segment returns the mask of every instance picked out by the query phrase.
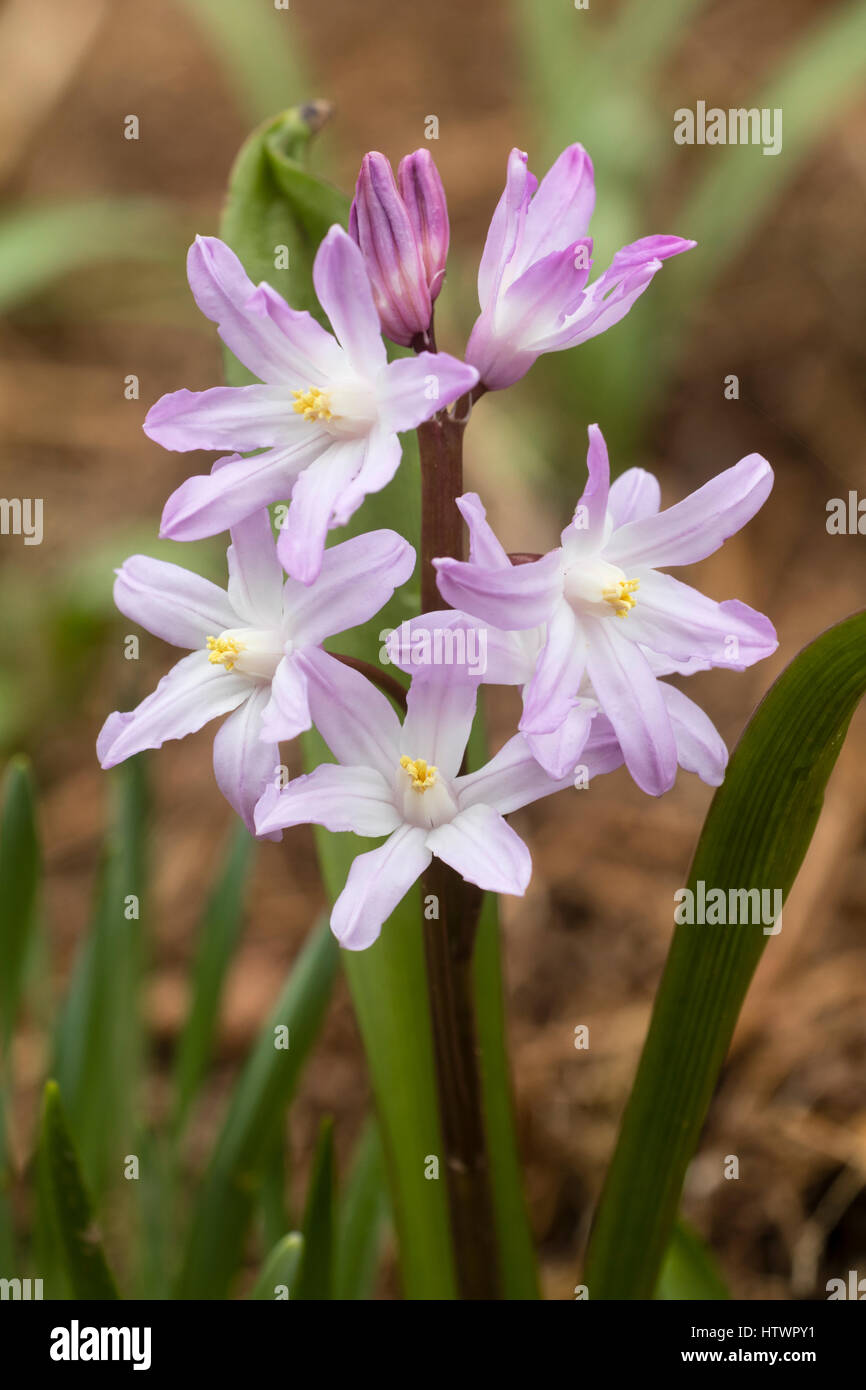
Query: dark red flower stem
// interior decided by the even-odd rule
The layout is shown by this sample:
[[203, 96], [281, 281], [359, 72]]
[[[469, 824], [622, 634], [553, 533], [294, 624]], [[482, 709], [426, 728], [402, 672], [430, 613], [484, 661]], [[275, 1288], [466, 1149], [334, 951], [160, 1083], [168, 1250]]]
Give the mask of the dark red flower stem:
[[[453, 1244], [459, 1295], [463, 1300], [493, 1300], [501, 1297], [498, 1251], [484, 1115], [472, 972], [473, 953], [483, 893], [435, 857], [423, 878], [425, 905], [435, 899], [439, 916], [423, 922], [437, 1087]], [[466, 396], [451, 415], [444, 411], [418, 428], [421, 469], [422, 525], [422, 612], [447, 606], [438, 594], [433, 558], [439, 556], [463, 557], [463, 522], [454, 500], [463, 493], [462, 462], [463, 433], [473, 402]]]

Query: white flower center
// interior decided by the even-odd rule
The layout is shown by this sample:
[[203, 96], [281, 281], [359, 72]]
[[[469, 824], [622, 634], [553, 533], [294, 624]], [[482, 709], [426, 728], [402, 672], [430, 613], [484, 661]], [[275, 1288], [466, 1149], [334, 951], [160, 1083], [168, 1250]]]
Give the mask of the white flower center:
[[292, 391], [293, 411], [310, 424], [321, 427], [328, 433], [338, 437], [356, 437], [366, 435], [377, 418], [376, 396], [373, 387], [360, 379], [352, 379], [341, 383], [331, 384], [326, 388], [314, 385]]
[[639, 587], [639, 579], [629, 579], [619, 567], [600, 559], [592, 558], [571, 563], [564, 573], [564, 595], [577, 613], [589, 613], [598, 616], [616, 616], [623, 619], [637, 603], [636, 594]]
[[281, 634], [273, 630], [258, 630], [250, 628], [239, 628], [224, 631], [219, 637], [210, 636], [206, 639], [210, 662], [255, 680], [271, 680], [288, 646]]
[[397, 805], [407, 823], [425, 828], [431, 828], [449, 822], [457, 812], [457, 804], [447, 780], [443, 778], [435, 766], [420, 758], [412, 759], [405, 755], [400, 758], [400, 766], [396, 776]]

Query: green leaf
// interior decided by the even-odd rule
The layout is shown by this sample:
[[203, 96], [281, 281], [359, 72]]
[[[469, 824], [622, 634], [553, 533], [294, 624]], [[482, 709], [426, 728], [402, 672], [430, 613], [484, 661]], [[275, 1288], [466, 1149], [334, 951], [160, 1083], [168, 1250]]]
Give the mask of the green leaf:
[[199, 930], [199, 946], [193, 978], [192, 1002], [178, 1047], [175, 1074], [176, 1092], [174, 1118], [175, 1133], [182, 1129], [191, 1103], [202, 1080], [211, 1052], [225, 978], [243, 926], [243, 904], [255, 843], [242, 822], [237, 821], [233, 828], [227, 852], [223, 855], [224, 867], [209, 898]]
[[154, 200], [102, 198], [24, 206], [0, 219], [0, 312], [8, 312], [43, 291], [61, 277], [106, 260], [138, 262], [170, 259], [182, 244], [172, 212]]
[[119, 1295], [100, 1242], [94, 1230], [92, 1210], [56, 1083], [49, 1080], [44, 1090], [39, 1159], [49, 1194], [59, 1247], [62, 1254], [73, 1298], [84, 1300], [116, 1300]]
[[28, 761], [20, 757], [12, 760], [8, 765], [0, 794], [0, 921], [0, 1052], [5, 1052], [13, 1030], [20, 1001], [24, 968], [29, 944], [36, 924], [38, 893], [41, 869], [32, 778]]
[[388, 1204], [385, 1162], [378, 1127], [371, 1119], [366, 1125], [355, 1150], [352, 1168], [345, 1184], [340, 1206], [337, 1245], [336, 1298], [342, 1301], [370, 1299], [374, 1289], [383, 1234], [388, 1212]]
[[76, 1140], [87, 1181], [94, 1192], [101, 1193], [111, 1176], [119, 1177], [122, 1159], [135, 1129], [135, 1115], [141, 1067], [140, 987], [143, 955], [142, 936], [146, 905], [145, 850], [147, 827], [147, 802], [144, 759], [136, 756], [108, 775], [113, 808], [90, 932], [79, 955], [59, 1022], [53, 1067]]
[[277, 1291], [285, 1286], [290, 1295], [295, 1282], [304, 1251], [304, 1238], [301, 1233], [293, 1232], [282, 1237], [274, 1246], [267, 1257], [254, 1287], [249, 1296], [253, 1300], [271, 1301], [275, 1299]]
[[[300, 1074], [321, 1027], [337, 971], [338, 947], [327, 925], [322, 923], [312, 932], [297, 959], [271, 1015], [232, 1094], [230, 1106], [196, 1202], [176, 1296], [183, 1299], [223, 1299], [240, 1264], [244, 1238], [269, 1159]], [[279, 1045], [284, 1041], [288, 1029], [288, 1047]]]
[[237, 0], [184, 0], [186, 6], [209, 39], [245, 113], [251, 122], [260, 120], [285, 103], [288, 95], [301, 93], [310, 87], [304, 76], [305, 65], [298, 53], [299, 43], [297, 20], [287, 7], [278, 9], [272, 0], [263, 5], [238, 5]]
[[[655, 1003], [647, 1037], [596, 1216], [584, 1278], [592, 1299], [646, 1299], [652, 1296], [676, 1217], [682, 1185], [750, 982], [770, 937], [762, 925], [682, 925], [677, 926]], [[708, 890], [778, 890], [786, 898], [810, 843], [822, 807], [824, 791], [854, 710], [866, 690], [866, 613], [860, 613], [829, 629], [799, 653], [760, 703], [730, 761], [726, 779], [713, 798], [687, 882], [692, 892], [701, 881]]]
[[730, 1299], [730, 1294], [710, 1252], [695, 1231], [680, 1219], [674, 1228], [664, 1260], [655, 1295], [656, 1299], [664, 1301], [713, 1301]]
[[334, 1269], [336, 1182], [332, 1119], [323, 1121], [313, 1162], [303, 1223], [303, 1255], [296, 1284], [295, 1300], [310, 1301], [332, 1300], [334, 1296]]

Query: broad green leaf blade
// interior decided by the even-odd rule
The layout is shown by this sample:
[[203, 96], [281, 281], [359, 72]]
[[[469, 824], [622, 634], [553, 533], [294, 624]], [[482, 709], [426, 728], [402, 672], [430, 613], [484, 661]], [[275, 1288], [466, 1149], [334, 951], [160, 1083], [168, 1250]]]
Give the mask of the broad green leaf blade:
[[335, 1296], [338, 1300], [367, 1300], [372, 1296], [388, 1209], [385, 1162], [378, 1127], [371, 1119], [366, 1124], [354, 1153], [352, 1168], [345, 1183], [339, 1210]]
[[175, 1074], [176, 1092], [174, 1118], [175, 1133], [182, 1129], [191, 1103], [201, 1083], [211, 1052], [225, 978], [242, 930], [244, 897], [252, 861], [255, 842], [239, 819], [233, 828], [222, 871], [216, 879], [199, 928], [199, 944], [192, 986], [192, 1002], [178, 1047]]
[[0, 917], [0, 1053], [5, 1052], [14, 1026], [20, 1000], [24, 968], [29, 944], [36, 924], [37, 904], [41, 865], [35, 814], [34, 792], [29, 764], [24, 758], [15, 758], [8, 765], [2, 787], [0, 807]]
[[56, 279], [103, 261], [164, 261], [180, 251], [182, 243], [174, 216], [169, 209], [152, 200], [102, 198], [24, 206], [0, 219], [0, 312], [8, 312], [49, 287]]
[[693, 1229], [680, 1219], [674, 1228], [664, 1260], [655, 1296], [658, 1301], [711, 1301], [728, 1300], [730, 1296], [726, 1285], [707, 1247]]
[[274, 1245], [266, 1259], [255, 1285], [249, 1296], [253, 1300], [271, 1301], [284, 1298], [282, 1290], [286, 1289], [290, 1298], [303, 1255], [304, 1247], [304, 1239], [302, 1233], [294, 1232], [286, 1235]]
[[99, 1195], [112, 1177], [120, 1179], [123, 1159], [135, 1129], [135, 1115], [141, 1067], [140, 984], [142, 965], [142, 934], [146, 908], [145, 855], [147, 829], [147, 802], [144, 759], [135, 757], [109, 774], [113, 808], [92, 926], [78, 958], [58, 1029], [53, 1070], [59, 1084], [89, 1187]]
[[39, 1159], [45, 1178], [58, 1239], [73, 1297], [84, 1300], [116, 1300], [119, 1295], [100, 1242], [94, 1233], [92, 1209], [62, 1105], [59, 1088], [55, 1082], [48, 1082], [44, 1090]]
[[[682, 1186], [750, 981], [770, 937], [762, 925], [680, 925], [676, 929], [655, 1003], [647, 1037], [594, 1223], [584, 1279], [592, 1299], [651, 1299], [675, 1220]], [[798, 654], [760, 703], [730, 761], [725, 783], [716, 792], [700, 837], [688, 881], [689, 891], [704, 883], [705, 889], [778, 891], [786, 898], [806, 853], [822, 807], [824, 791], [854, 710], [866, 690], [866, 613], [860, 613], [829, 629]]]
[[183, 1299], [224, 1299], [240, 1264], [244, 1238], [264, 1172], [300, 1074], [321, 1027], [337, 973], [338, 947], [327, 925], [322, 923], [312, 932], [297, 959], [271, 1015], [232, 1094], [230, 1106], [194, 1208], [191, 1227], [176, 1296]]
[[296, 1284], [295, 1299], [303, 1301], [331, 1301], [334, 1295], [336, 1177], [332, 1120], [323, 1121], [312, 1167], [303, 1222], [303, 1255]]
[[185, 5], [209, 39], [249, 121], [262, 120], [272, 111], [281, 107], [289, 96], [302, 94], [306, 87], [304, 75], [305, 66], [299, 55], [299, 36], [296, 17], [287, 4], [278, 6], [271, 0], [263, 5], [238, 5], [237, 0], [184, 0]]

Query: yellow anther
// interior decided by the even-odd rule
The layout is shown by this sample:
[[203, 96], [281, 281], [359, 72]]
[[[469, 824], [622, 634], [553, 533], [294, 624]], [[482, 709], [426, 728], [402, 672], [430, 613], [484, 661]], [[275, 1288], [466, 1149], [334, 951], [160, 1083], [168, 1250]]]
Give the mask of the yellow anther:
[[400, 759], [400, 765], [412, 779], [411, 784], [413, 789], [419, 792], [424, 792], [435, 784], [437, 776], [437, 767], [429, 764], [423, 759], [411, 759], [404, 754]]
[[636, 579], [620, 581], [602, 590], [602, 598], [613, 607], [617, 617], [625, 617], [630, 610], [636, 605], [636, 599], [632, 596], [638, 588], [640, 581]]
[[242, 644], [233, 638], [222, 636], [218, 638], [211, 636], [206, 638], [208, 650], [210, 654], [208, 659], [211, 664], [222, 664], [227, 671], [231, 671], [244, 648]]
[[293, 390], [294, 404], [293, 408], [295, 412], [301, 415], [308, 421], [313, 422], [321, 420], [330, 421], [333, 417], [330, 407], [330, 393], [317, 387], [311, 387], [306, 390]]

